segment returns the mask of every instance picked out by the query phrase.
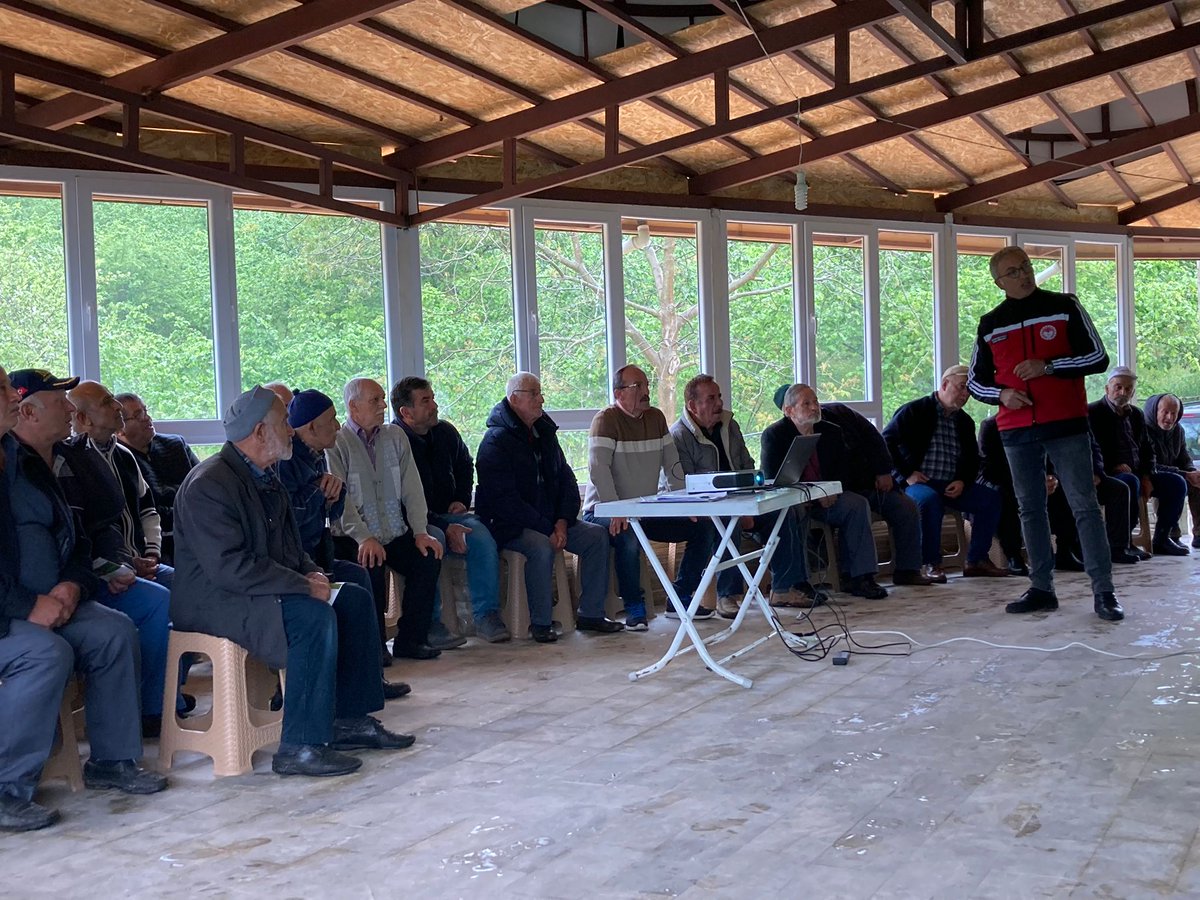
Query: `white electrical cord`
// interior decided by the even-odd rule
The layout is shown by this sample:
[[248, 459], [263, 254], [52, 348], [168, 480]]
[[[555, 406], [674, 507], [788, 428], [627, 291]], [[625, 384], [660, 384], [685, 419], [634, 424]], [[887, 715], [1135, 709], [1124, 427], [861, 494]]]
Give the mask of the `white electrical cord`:
[[1181, 655], [1200, 654], [1200, 648], [1175, 651], [1165, 654], [1128, 656], [1105, 651], [1078, 641], [1073, 641], [1058, 647], [1046, 647], [1000, 644], [973, 637], [956, 637], [929, 644], [921, 642], [898, 630], [856, 630], [848, 632], [851, 636], [858, 635], [872, 635], [876, 636], [899, 635], [917, 648], [913, 653], [959, 642], [975, 643], [998, 649], [1027, 651], [1049, 653], [1061, 652], [1073, 648], [1081, 648], [1105, 656], [1122, 660], [1156, 660]]

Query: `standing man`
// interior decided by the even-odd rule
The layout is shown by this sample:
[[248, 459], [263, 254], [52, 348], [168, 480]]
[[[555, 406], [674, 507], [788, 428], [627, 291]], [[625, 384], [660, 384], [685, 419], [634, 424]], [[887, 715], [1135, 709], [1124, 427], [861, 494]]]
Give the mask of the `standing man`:
[[[648, 631], [646, 608], [640, 578], [640, 544], [625, 517], [608, 518], [594, 515], [596, 503], [656, 495], [662, 482], [676, 490], [685, 485], [677, 451], [663, 412], [650, 404], [649, 379], [639, 367], [630, 364], [616, 371], [613, 382], [613, 404], [597, 413], [591, 424], [588, 442], [588, 481], [584, 501], [584, 519], [608, 527], [614, 553], [614, 567], [626, 614], [626, 629], [633, 631]], [[681, 602], [688, 605], [712, 554], [716, 534], [708, 519], [646, 518], [641, 525], [650, 540], [687, 543], [674, 585]], [[576, 624], [581, 630], [614, 630], [601, 618], [594, 627]], [[716, 611], [698, 606], [696, 619], [713, 617]]]
[[1107, 621], [1120, 621], [1125, 614], [1113, 591], [1110, 552], [1094, 486], [1084, 376], [1104, 371], [1109, 359], [1090, 319], [1075, 296], [1043, 290], [1036, 284], [1033, 267], [1024, 249], [1009, 246], [992, 256], [989, 269], [995, 282], [1007, 298], [980, 320], [968, 378], [971, 393], [982, 402], [1001, 405], [996, 420], [1012, 475], [1029, 561], [1031, 588], [1005, 608], [1015, 614], [1057, 609], [1046, 490], [1046, 461], [1049, 457], [1074, 515], [1093, 593], [1095, 614]]
[[[499, 560], [496, 542], [485, 524], [468, 511], [471, 505], [474, 480], [474, 462], [468, 449], [454, 425], [439, 419], [439, 408], [430, 383], [424, 378], [410, 376], [398, 381], [392, 390], [392, 406], [397, 417], [395, 421], [406, 433], [423, 485], [431, 525], [441, 529], [445, 535], [449, 552], [465, 558], [468, 583], [476, 634], [491, 643], [508, 641], [511, 637], [499, 611]], [[452, 636], [440, 619], [440, 595], [434, 613], [429, 644], [439, 646], [433, 638], [460, 646], [466, 638]]]
[[[388, 403], [382, 386], [370, 378], [353, 378], [343, 390], [349, 420], [338, 433], [334, 445], [326, 454], [331, 474], [345, 482], [349, 493], [342, 516], [333, 523], [335, 551], [340, 558], [352, 560], [367, 568], [373, 584], [379, 632], [383, 642], [387, 589], [386, 566], [396, 570], [407, 579], [392, 654], [396, 656], [418, 659], [435, 659], [441, 652], [427, 644], [443, 547], [428, 531], [427, 508], [420, 477], [407, 436], [401, 427], [384, 423]], [[383, 646], [380, 654], [386, 662], [388, 650]]]
[[122, 408], [123, 426], [117, 433], [118, 440], [132, 452], [151, 490], [159, 514], [162, 540], [160, 560], [167, 565], [173, 565], [173, 509], [176, 492], [191, 469], [200, 462], [183, 437], [177, 435], [157, 433], [146, 406], [138, 395], [131, 393], [120, 393], [115, 398]]

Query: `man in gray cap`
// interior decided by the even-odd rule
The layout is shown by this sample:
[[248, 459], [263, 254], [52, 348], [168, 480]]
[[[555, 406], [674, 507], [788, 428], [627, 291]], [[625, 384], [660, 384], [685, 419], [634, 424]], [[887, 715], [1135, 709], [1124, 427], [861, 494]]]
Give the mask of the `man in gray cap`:
[[1105, 474], [1126, 484], [1130, 492], [1130, 530], [1138, 522], [1141, 500], [1159, 499], [1159, 508], [1151, 546], [1155, 555], [1188, 556], [1189, 549], [1171, 537], [1171, 529], [1178, 521], [1187, 498], [1187, 483], [1178, 473], [1160, 470], [1142, 411], [1133, 402], [1137, 377], [1128, 366], [1118, 366], [1109, 373], [1104, 397], [1088, 405], [1089, 422], [1101, 452]]
[[176, 579], [170, 607], [175, 627], [231, 639], [272, 667], [288, 670], [282, 738], [271, 768], [280, 775], [333, 776], [358, 770], [362, 760], [338, 751], [357, 749], [399, 749], [412, 745], [414, 737], [392, 733], [368, 713], [382, 709], [384, 703], [377, 654], [379, 640], [371, 596], [359, 586], [345, 583], [334, 597], [329, 579], [304, 551], [288, 493], [273, 470], [275, 463], [292, 455], [292, 432], [283, 403], [272, 392], [257, 386], [237, 397], [222, 419], [228, 443], [189, 474], [176, 498]]

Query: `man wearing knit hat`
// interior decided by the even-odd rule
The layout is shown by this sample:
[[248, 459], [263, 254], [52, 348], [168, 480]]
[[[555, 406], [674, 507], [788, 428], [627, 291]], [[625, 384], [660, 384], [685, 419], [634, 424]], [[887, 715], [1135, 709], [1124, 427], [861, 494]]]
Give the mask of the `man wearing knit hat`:
[[292, 434], [281, 399], [259, 385], [237, 397], [222, 419], [227, 439], [220, 452], [190, 472], [176, 499], [177, 566], [171, 608], [174, 627], [229, 638], [272, 667], [288, 670], [282, 737], [271, 767], [280, 775], [334, 776], [357, 771], [362, 760], [338, 751], [357, 749], [398, 749], [412, 745], [414, 737], [392, 733], [369, 714], [384, 707], [377, 657], [379, 638], [370, 594], [349, 582], [333, 597], [329, 579], [304, 551], [290, 497], [274, 471], [274, 464], [292, 455]]

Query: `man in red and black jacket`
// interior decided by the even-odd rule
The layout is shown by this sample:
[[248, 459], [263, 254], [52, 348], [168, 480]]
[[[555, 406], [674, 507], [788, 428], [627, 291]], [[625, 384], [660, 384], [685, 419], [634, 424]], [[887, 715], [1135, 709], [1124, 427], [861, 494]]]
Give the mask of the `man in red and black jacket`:
[[1053, 582], [1053, 558], [1047, 512], [1046, 461], [1049, 456], [1075, 516], [1087, 571], [1092, 583], [1095, 611], [1100, 618], [1115, 622], [1125, 616], [1113, 590], [1110, 551], [1094, 488], [1084, 376], [1105, 371], [1109, 358], [1090, 319], [1075, 296], [1048, 291], [1037, 286], [1031, 262], [1023, 249], [1009, 246], [990, 258], [991, 274], [1007, 298], [980, 320], [968, 375], [969, 392], [982, 402], [1001, 405], [996, 420], [1013, 478], [1029, 560], [1031, 587], [1005, 610], [1013, 614], [1058, 608]]

